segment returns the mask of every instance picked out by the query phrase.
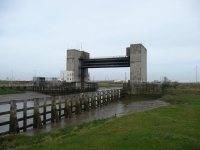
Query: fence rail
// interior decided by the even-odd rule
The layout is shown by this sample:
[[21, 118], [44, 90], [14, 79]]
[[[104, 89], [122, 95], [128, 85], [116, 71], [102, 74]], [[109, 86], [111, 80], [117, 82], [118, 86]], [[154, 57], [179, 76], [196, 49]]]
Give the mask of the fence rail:
[[[107, 90], [103, 91], [86, 93], [78, 94], [74, 94], [62, 96], [56, 96], [41, 98], [28, 99], [20, 100], [14, 100], [7, 102], [0, 102], [0, 106], [3, 105], [9, 104], [10, 106], [10, 110], [8, 111], [0, 112], [0, 117], [4, 115], [9, 115], [9, 120], [0, 123], [0, 127], [2, 126], [6, 126], [7, 124], [7, 131], [1, 132], [0, 130], [0, 135], [9, 134], [19, 133], [21, 131], [26, 132], [27, 128], [31, 127], [41, 129], [43, 125], [50, 121], [51, 122], [58, 122], [62, 118], [71, 118], [73, 113], [74, 114], [81, 114], [82, 111], [87, 111], [91, 109], [94, 109], [103, 105], [105, 105], [117, 100], [123, 97], [122, 90], [123, 89], [115, 89], [111, 90]], [[18, 103], [23, 103], [23, 107], [19, 109], [17, 109]], [[31, 110], [33, 110], [33, 113], [29, 114], [29, 116], [27, 112]], [[33, 106], [26, 107], [28, 106], [28, 102], [33, 104]], [[23, 112], [19, 118], [19, 112]], [[48, 119], [47, 114], [51, 114], [49, 118]], [[32, 119], [32, 121], [27, 122], [28, 119]], [[22, 122], [20, 126], [19, 122]]]
[[120, 55], [118, 56], [107, 56], [93, 57], [89, 58], [92, 59], [96, 59], [109, 58], [116, 58], [129, 57], [125, 55]]

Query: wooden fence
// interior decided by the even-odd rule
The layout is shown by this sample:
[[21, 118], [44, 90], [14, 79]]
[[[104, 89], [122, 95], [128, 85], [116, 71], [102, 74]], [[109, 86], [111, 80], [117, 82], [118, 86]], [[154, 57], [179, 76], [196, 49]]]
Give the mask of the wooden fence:
[[[87, 111], [110, 103], [119, 99], [123, 96], [122, 91], [122, 89], [113, 89], [115, 90], [110, 90], [88, 93], [66, 95], [64, 96], [55, 96], [51, 97], [39, 98], [20, 100], [14, 100], [7, 102], [0, 102], [0, 106], [7, 105], [5, 104], [10, 105], [10, 110], [4, 112], [0, 112], [0, 117], [4, 115], [8, 115], [9, 117], [9, 121], [0, 122], [0, 126], [4, 126], [7, 125], [8, 127], [7, 131], [1, 132], [0, 130], [0, 135], [19, 133], [20, 131], [25, 132], [28, 130], [26, 129], [31, 127], [40, 129], [48, 122], [58, 122], [62, 118], [71, 118], [73, 114], [81, 114], [82, 111]], [[22, 107], [23, 108], [17, 109], [17, 107], [20, 102]], [[32, 103], [31, 107], [27, 107], [27, 103], [28, 104]], [[28, 115], [27, 112], [30, 111], [30, 110], [34, 111]], [[21, 117], [17, 117], [19, 112], [21, 112]], [[32, 121], [28, 123], [27, 120], [29, 119], [33, 120]], [[50, 118], [46, 118], [48, 114], [50, 114]], [[20, 127], [19, 123], [20, 122], [20, 120], [22, 122]]]

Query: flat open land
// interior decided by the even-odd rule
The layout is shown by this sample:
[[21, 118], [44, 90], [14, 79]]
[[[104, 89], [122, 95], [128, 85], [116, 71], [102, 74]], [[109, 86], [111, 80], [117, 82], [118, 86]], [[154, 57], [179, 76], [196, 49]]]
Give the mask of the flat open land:
[[48, 97], [48, 95], [43, 94], [35, 92], [34, 92], [28, 91], [30, 92], [27, 92], [19, 94], [12, 94], [0, 95], [0, 102], [10, 101], [13, 100], [17, 100], [30, 99], [37, 98]]
[[123, 149], [184, 149], [188, 150], [200, 148], [200, 95], [187, 95], [183, 96], [168, 96], [161, 99], [171, 103], [170, 105], [142, 112], [138, 112], [119, 117], [115, 117], [108, 119], [97, 120], [87, 123], [62, 128], [46, 133], [39, 134], [34, 136], [15, 135], [0, 137], [0, 145], [1, 149], [53, 149], [75, 149], [79, 150], [86, 149], [99, 150], [106, 149], [110, 150]]
[[123, 87], [123, 83], [107, 82], [98, 82], [98, 86], [101, 88], [102, 87]]

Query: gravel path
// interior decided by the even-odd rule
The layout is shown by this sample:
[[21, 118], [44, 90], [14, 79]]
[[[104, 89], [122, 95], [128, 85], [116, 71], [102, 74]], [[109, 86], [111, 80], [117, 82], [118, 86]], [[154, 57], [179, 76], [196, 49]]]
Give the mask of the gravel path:
[[17, 100], [30, 99], [36, 98], [49, 97], [49, 95], [47, 95], [35, 92], [25, 92], [27, 93], [18, 94], [14, 94], [0, 95], [0, 102], [4, 102], [13, 100]]

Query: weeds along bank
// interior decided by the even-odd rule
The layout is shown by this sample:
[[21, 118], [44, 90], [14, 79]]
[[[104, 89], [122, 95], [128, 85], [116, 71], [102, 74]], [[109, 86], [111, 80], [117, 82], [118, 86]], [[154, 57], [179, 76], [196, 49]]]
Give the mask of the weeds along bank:
[[[87, 123], [63, 128], [46, 133], [39, 134], [35, 136], [15, 135], [0, 137], [0, 148], [5, 149], [78, 149], [76, 150], [85, 149], [94, 149], [98, 150], [105, 149], [199, 149], [200, 145], [200, 116], [199, 118], [200, 110], [200, 94], [184, 94], [176, 93], [176, 95], [166, 95], [160, 99], [171, 103], [169, 104], [171, 105], [143, 112], [134, 113], [120, 117], [115, 117], [108, 119], [97, 120]], [[127, 95], [134, 99], [140, 95]], [[144, 97], [140, 99], [144, 101]]]
[[168, 84], [164, 85], [164, 94], [167, 95], [196, 95], [200, 94], [200, 83], [173, 83], [175, 84], [170, 84], [172, 85]]
[[0, 95], [13, 94], [18, 94], [25, 93], [25, 91], [23, 90], [4, 90], [0, 89]]
[[164, 96], [163, 95], [162, 93], [143, 93], [131, 94], [125, 93], [124, 99], [126, 99], [134, 101], [139, 101], [154, 100], [159, 99]]

